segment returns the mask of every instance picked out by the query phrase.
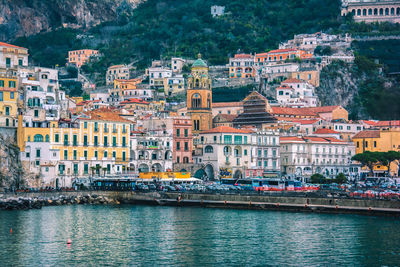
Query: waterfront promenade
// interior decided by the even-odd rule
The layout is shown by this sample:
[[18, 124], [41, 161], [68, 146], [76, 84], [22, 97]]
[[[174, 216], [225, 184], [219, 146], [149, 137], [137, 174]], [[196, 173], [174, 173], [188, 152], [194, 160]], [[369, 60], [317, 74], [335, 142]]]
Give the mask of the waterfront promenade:
[[[348, 197], [341, 195], [335, 195], [328, 192], [268, 192], [258, 193], [246, 192], [231, 194], [192, 192], [187, 193], [173, 192], [164, 192], [106, 191], [74, 191], [72, 192], [36, 192], [12, 194], [13, 193], [0, 194], [0, 206], [4, 209], [17, 209], [40, 208], [43, 206], [54, 206], [76, 204], [140, 204], [170, 206], [193, 206], [213, 208], [255, 209], [262, 210], [292, 211], [307, 212], [332, 213], [350, 213], [368, 215], [377, 215], [400, 216], [400, 200], [370, 199], [360, 199]], [[2, 203], [14, 203], [10, 206], [4, 205]], [[17, 202], [25, 203], [21, 206]]]

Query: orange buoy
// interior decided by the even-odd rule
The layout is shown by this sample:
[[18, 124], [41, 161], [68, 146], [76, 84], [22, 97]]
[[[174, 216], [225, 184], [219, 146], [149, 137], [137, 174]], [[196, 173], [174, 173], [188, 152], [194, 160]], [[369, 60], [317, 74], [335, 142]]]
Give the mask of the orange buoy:
[[276, 203], [276, 205], [278, 208], [280, 204], [278, 203]]
[[336, 205], [335, 208], [338, 209], [338, 205]]
[[12, 228], [10, 228], [10, 234], [14, 233], [13, 232]]
[[69, 245], [72, 243], [71, 239], [68, 239], [67, 241], [67, 245], [68, 243]]

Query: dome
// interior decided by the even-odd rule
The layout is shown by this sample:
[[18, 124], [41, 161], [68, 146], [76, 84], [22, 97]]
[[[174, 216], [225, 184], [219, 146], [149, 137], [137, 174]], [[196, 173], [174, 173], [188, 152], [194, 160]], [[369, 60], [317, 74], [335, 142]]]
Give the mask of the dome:
[[207, 65], [201, 58], [201, 54], [199, 52], [198, 56], [198, 59], [194, 61], [194, 62], [192, 66], [193, 67], [207, 67]]

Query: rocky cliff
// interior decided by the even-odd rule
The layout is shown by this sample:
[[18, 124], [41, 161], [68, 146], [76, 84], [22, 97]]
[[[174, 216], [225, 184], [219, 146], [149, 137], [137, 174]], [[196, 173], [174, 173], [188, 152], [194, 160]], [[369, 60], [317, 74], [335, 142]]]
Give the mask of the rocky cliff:
[[9, 136], [4, 136], [0, 134], [0, 188], [4, 187], [9, 188], [14, 187], [12, 188], [17, 188], [23, 185], [25, 180], [23, 177], [23, 169], [19, 157], [19, 149], [16, 144], [14, 138]]
[[117, 19], [120, 15], [129, 14], [142, 0], [0, 0], [0, 40], [10, 40], [20, 36], [25, 36], [48, 31], [63, 27], [78, 28], [89, 28], [103, 22]]
[[337, 61], [323, 68], [320, 75], [320, 87], [316, 88], [316, 92], [322, 105], [340, 105], [346, 108], [353, 117], [368, 117], [363, 110], [361, 106], [357, 101], [359, 93], [359, 89], [360, 85], [366, 78], [364, 74], [361, 74], [355, 70], [353, 65], [341, 61]]

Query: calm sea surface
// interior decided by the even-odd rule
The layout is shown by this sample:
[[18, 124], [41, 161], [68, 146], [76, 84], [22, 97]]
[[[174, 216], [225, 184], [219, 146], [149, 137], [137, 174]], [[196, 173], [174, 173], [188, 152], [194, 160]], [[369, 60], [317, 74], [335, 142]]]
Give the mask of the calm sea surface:
[[[196, 208], [184, 208], [122, 205], [124, 206], [72, 206], [46, 207], [41, 210], [19, 211], [0, 211], [0, 266], [130, 266], [135, 265], [148, 266], [163, 265], [194, 266], [216, 265], [223, 266], [254, 266], [287, 265], [304, 266], [400, 266], [400, 219], [351, 215], [339, 215], [214, 209]], [[73, 241], [70, 247], [66, 243], [69, 238]], [[10, 227], [14, 231], [10, 235]]]

